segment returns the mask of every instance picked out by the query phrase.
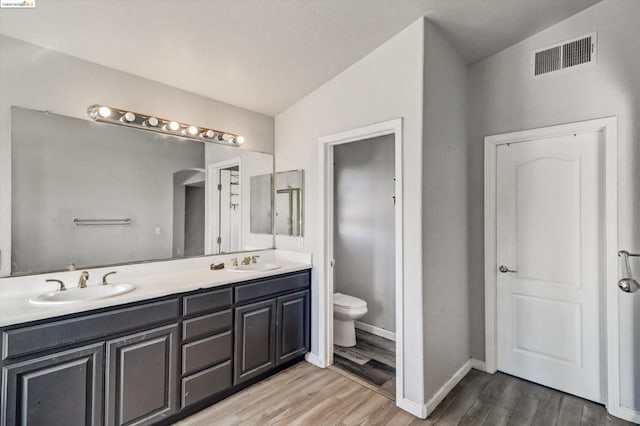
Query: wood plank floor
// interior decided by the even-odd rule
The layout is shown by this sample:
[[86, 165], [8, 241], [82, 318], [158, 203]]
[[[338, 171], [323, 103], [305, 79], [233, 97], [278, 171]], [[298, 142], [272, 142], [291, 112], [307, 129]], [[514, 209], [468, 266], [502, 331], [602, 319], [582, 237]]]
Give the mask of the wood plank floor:
[[471, 370], [443, 401], [427, 420], [418, 419], [396, 407], [395, 402], [376, 392], [328, 369], [320, 369], [304, 361], [286, 370], [254, 385], [178, 423], [183, 426], [236, 425], [489, 425], [525, 425], [564, 426], [576, 425], [593, 426], [597, 425], [618, 426], [631, 424], [608, 415], [602, 406], [500, 373], [493, 375]]
[[396, 359], [395, 348], [395, 342], [356, 328], [356, 346], [347, 348], [334, 345], [334, 366], [342, 371], [356, 376], [361, 379], [378, 388], [380, 392], [394, 400], [396, 389], [396, 374], [395, 363]]

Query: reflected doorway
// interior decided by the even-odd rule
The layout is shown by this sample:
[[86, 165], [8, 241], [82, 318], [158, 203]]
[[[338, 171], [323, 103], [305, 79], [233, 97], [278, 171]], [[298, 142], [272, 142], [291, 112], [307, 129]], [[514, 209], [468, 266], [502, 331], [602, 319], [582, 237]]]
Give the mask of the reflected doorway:
[[207, 252], [215, 254], [238, 252], [242, 246], [242, 207], [241, 196], [242, 192], [241, 177], [241, 161], [239, 157], [225, 161], [211, 164], [207, 168], [209, 186], [208, 190], [209, 206], [209, 213], [206, 218], [208, 222], [208, 237]]

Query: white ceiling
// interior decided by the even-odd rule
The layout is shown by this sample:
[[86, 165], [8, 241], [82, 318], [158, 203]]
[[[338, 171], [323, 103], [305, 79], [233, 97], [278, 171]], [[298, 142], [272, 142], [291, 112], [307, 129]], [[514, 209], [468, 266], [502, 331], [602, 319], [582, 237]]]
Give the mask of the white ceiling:
[[483, 59], [586, 8], [600, 0], [188, 0], [37, 0], [35, 9], [3, 9], [0, 13], [0, 33], [225, 102], [270, 115], [276, 115], [374, 49], [422, 16], [428, 16], [470, 64]]

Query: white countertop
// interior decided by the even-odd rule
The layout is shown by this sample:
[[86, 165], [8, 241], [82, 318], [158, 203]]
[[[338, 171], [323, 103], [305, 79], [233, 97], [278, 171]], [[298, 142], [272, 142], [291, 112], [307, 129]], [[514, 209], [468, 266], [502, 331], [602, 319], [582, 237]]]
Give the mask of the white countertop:
[[[7, 278], [0, 280], [0, 327], [6, 326], [124, 304], [202, 289], [207, 289], [234, 283], [299, 271], [311, 268], [310, 254], [287, 252], [280, 250], [265, 250], [253, 252], [228, 255], [210, 256], [180, 260], [94, 269], [88, 269], [91, 275], [88, 285], [98, 285], [101, 275], [110, 271], [118, 271], [117, 275], [110, 277], [111, 283], [128, 283], [137, 286], [134, 291], [119, 296], [91, 301], [72, 303], [61, 305], [34, 305], [29, 302], [29, 298], [56, 289], [51, 283], [45, 283], [45, 279], [55, 278], [64, 280], [68, 288], [73, 287], [80, 274], [80, 271], [34, 275], [23, 277]], [[239, 258], [259, 253], [261, 262], [275, 263], [281, 266], [279, 269], [255, 272], [234, 272], [225, 270], [210, 271], [210, 263], [228, 262], [232, 258]]]

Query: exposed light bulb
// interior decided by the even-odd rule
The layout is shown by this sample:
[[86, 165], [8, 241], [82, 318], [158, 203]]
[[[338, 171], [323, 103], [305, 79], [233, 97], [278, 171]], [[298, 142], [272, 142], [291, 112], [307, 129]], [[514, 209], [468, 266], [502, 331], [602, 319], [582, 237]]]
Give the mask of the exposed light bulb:
[[197, 135], [198, 131], [198, 128], [195, 126], [189, 126], [186, 131], [187, 131], [188, 134], [193, 136]]
[[225, 133], [225, 134], [222, 135], [222, 139], [225, 141], [230, 142], [233, 140], [233, 136]]
[[158, 119], [154, 117], [149, 117], [143, 124], [147, 126], [156, 127], [159, 123]]
[[206, 138], [213, 138], [216, 136], [216, 132], [212, 130], [209, 129], [202, 133], [202, 136]]
[[110, 116], [111, 114], [111, 109], [105, 106], [101, 106], [98, 110], [98, 113], [100, 116], [105, 118]]
[[126, 112], [121, 118], [122, 121], [127, 123], [134, 122], [136, 118], [136, 116], [134, 113], [130, 112]]
[[168, 129], [172, 131], [176, 131], [180, 128], [180, 124], [174, 121], [170, 121], [168, 125]]
[[245, 137], [240, 135], [235, 138], [237, 144], [243, 144], [245, 141]]

